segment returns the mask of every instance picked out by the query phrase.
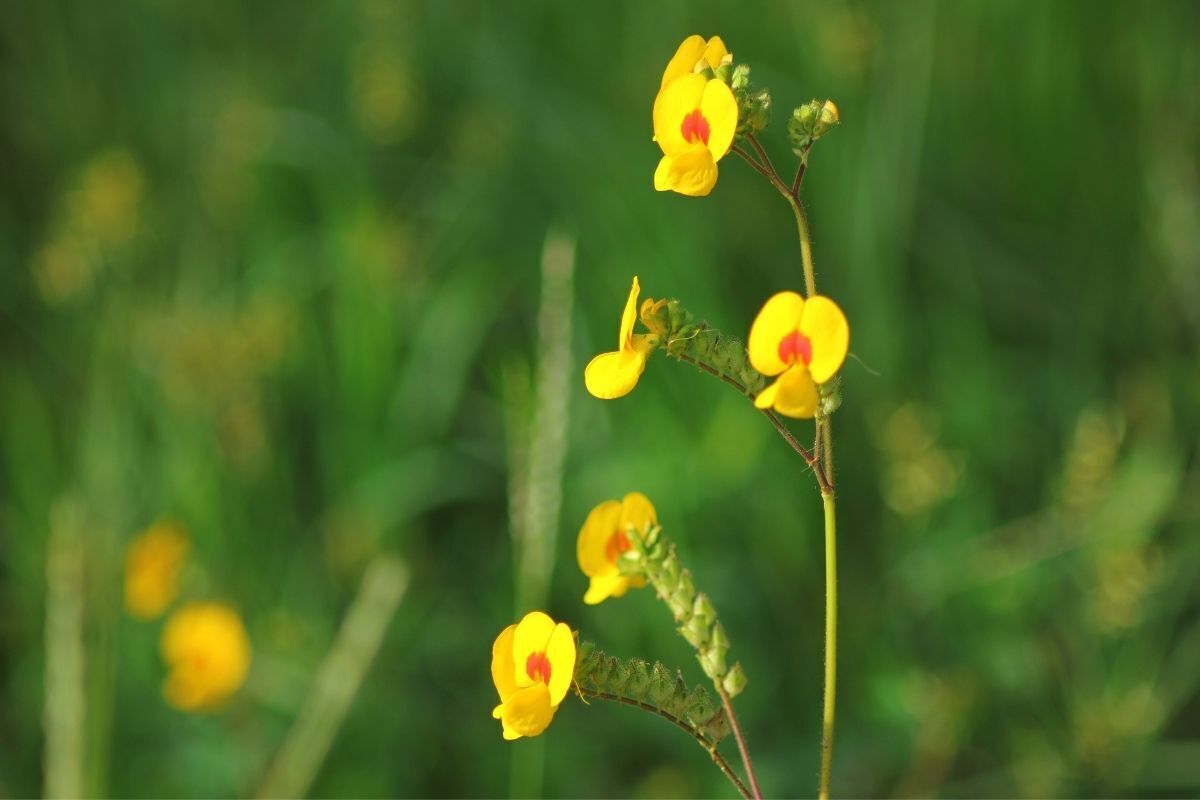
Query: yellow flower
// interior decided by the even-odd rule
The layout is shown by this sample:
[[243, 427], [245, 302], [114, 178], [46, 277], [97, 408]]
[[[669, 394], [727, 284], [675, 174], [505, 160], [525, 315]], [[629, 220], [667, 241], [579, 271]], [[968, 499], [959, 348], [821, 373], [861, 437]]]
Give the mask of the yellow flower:
[[629, 393], [636, 385], [644, 369], [647, 357], [656, 345], [656, 339], [644, 334], [632, 334], [637, 314], [637, 300], [640, 290], [638, 279], [635, 275], [621, 319], [617, 351], [604, 353], [594, 357], [585, 369], [585, 386], [592, 395], [601, 399], [615, 399]]
[[781, 292], [770, 298], [760, 311], [751, 328], [747, 348], [751, 363], [755, 369], [767, 376], [781, 376], [758, 395], [754, 404], [761, 409], [772, 408], [789, 417], [808, 418], [815, 416], [819, 401], [817, 386], [830, 380], [840, 368], [848, 351], [849, 327], [843, 311], [829, 298], [815, 295], [807, 300], [795, 292]]
[[660, 88], [664, 87], [671, 81], [678, 77], [708, 68], [714, 70], [724, 64], [732, 63], [732, 57], [719, 36], [714, 36], [706, 41], [701, 35], [691, 35], [683, 41], [668, 64], [664, 72]]
[[160, 643], [161, 653], [168, 666], [169, 673], [164, 684], [164, 695], [170, 704], [183, 711], [194, 712], [212, 710], [241, 687], [247, 675], [251, 659], [250, 643], [241, 619], [233, 609], [221, 603], [188, 603], [173, 614], [164, 627]]
[[588, 604], [597, 604], [609, 597], [620, 597], [630, 588], [638, 588], [646, 584], [642, 577], [629, 577], [621, 575], [616, 564], [617, 558], [632, 546], [628, 539], [630, 525], [638, 534], [657, 522], [655, 509], [646, 496], [638, 492], [628, 493], [620, 502], [612, 500], [601, 503], [590, 512], [579, 534], [577, 542], [577, 557], [580, 568], [591, 581], [583, 601]]
[[501, 720], [504, 739], [508, 740], [539, 735], [550, 724], [556, 711], [568, 692], [574, 675], [576, 650], [573, 634], [565, 623], [556, 623], [544, 612], [534, 611], [525, 615], [519, 624], [510, 625], [499, 634], [493, 645], [491, 667], [492, 677], [501, 702], [492, 711], [493, 718]]
[[185, 531], [177, 522], [158, 521], [131, 542], [126, 551], [124, 592], [126, 610], [133, 616], [147, 620], [159, 617], [175, 599], [178, 593], [178, 576], [190, 547]]
[[730, 150], [738, 122], [738, 104], [730, 88], [724, 81], [693, 71], [697, 68], [714, 67], [732, 60], [719, 37], [714, 37], [706, 43], [701, 36], [693, 36], [684, 41], [664, 72], [663, 82], [653, 105], [654, 138], [664, 153], [654, 175], [655, 188], [659, 191], [671, 190], [688, 196], [704, 196], [710, 193], [718, 177], [717, 162]]

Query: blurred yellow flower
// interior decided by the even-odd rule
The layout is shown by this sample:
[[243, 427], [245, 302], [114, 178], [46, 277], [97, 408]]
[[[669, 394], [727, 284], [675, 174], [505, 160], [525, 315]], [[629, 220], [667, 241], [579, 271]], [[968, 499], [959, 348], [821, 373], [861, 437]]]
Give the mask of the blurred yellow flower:
[[178, 577], [191, 545], [181, 524], [169, 521], [157, 521], [131, 542], [126, 551], [124, 593], [126, 610], [133, 616], [147, 620], [156, 618], [165, 612], [178, 595]]
[[671, 81], [680, 76], [700, 71], [706, 68], [716, 70], [719, 66], [732, 63], [732, 56], [719, 36], [714, 36], [706, 41], [702, 36], [694, 34], [686, 38], [681, 44], [665, 69], [660, 87], [664, 87]]
[[772, 408], [786, 416], [806, 419], [815, 416], [819, 402], [817, 385], [829, 381], [839, 370], [848, 351], [849, 327], [843, 311], [828, 297], [814, 296], [806, 301], [800, 294], [785, 291], [772, 296], [759, 312], [751, 328], [747, 348], [752, 366], [766, 376], [781, 376], [755, 398], [755, 405], [761, 409]]
[[491, 674], [501, 702], [492, 711], [493, 718], [501, 720], [504, 739], [508, 740], [539, 735], [550, 724], [557, 709], [566, 695], [574, 676], [576, 649], [573, 634], [565, 623], [556, 623], [542, 611], [527, 613], [519, 623], [505, 628], [495, 640], [492, 651]]
[[240, 688], [246, 679], [251, 659], [250, 643], [241, 619], [235, 610], [221, 602], [189, 603], [173, 613], [164, 627], [160, 643], [161, 653], [168, 666], [169, 673], [164, 684], [164, 695], [171, 705], [183, 711], [196, 712], [212, 710]]
[[604, 353], [594, 357], [585, 369], [585, 385], [590, 394], [601, 399], [614, 399], [625, 395], [634, 388], [644, 369], [648, 354], [655, 348], [656, 340], [645, 334], [634, 335], [633, 330], [637, 315], [637, 300], [640, 290], [638, 279], [635, 275], [621, 319], [617, 351]]
[[654, 175], [655, 188], [659, 191], [671, 190], [688, 196], [704, 196], [710, 193], [718, 178], [717, 162], [731, 149], [738, 121], [738, 104], [729, 86], [722, 80], [708, 77], [694, 69], [713, 68], [732, 60], [719, 36], [705, 42], [702, 37], [692, 36], [684, 41], [664, 72], [663, 82], [653, 105], [654, 138], [664, 153]]
[[657, 522], [655, 509], [647, 497], [639, 492], [630, 492], [620, 502], [611, 500], [600, 503], [590, 512], [581, 529], [577, 541], [577, 560], [582, 571], [590, 580], [589, 587], [583, 598], [586, 604], [597, 604], [608, 598], [621, 596], [630, 588], [640, 588], [646, 584], [642, 577], [628, 577], [620, 574], [616, 562], [621, 553], [631, 548], [629, 528], [639, 533]]

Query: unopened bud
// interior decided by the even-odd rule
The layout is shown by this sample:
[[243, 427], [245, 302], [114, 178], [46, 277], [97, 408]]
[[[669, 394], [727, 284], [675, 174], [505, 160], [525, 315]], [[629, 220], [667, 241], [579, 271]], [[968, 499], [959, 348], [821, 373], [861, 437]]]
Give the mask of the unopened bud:
[[840, 120], [840, 113], [835, 103], [831, 100], [820, 101], [814, 100], [795, 109], [788, 123], [789, 139], [794, 152], [800, 156], [818, 139], [838, 124]]
[[736, 697], [743, 691], [747, 684], [747, 679], [740, 663], [736, 662], [725, 676], [722, 682], [722, 686], [730, 698]]
[[656, 661], [651, 669], [650, 676], [650, 682], [648, 692], [650, 700], [656, 705], [660, 707], [667, 705], [673, 696], [675, 683], [674, 678], [666, 667], [660, 662]]
[[670, 332], [670, 317], [667, 299], [660, 299], [646, 298], [641, 305], [639, 314], [642, 322], [647, 328], [652, 333], [664, 336]]
[[650, 686], [651, 680], [649, 668], [646, 662], [641, 659], [634, 659], [631, 663], [630, 673], [626, 687], [626, 693], [636, 699], [643, 699]]
[[730, 85], [733, 90], [745, 89], [749, 86], [750, 66], [746, 64], [738, 64], [733, 69], [730, 78]]

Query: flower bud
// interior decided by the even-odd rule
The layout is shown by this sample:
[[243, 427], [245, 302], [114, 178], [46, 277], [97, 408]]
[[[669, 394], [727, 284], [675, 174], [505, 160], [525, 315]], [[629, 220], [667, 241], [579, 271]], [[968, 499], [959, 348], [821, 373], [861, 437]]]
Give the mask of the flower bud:
[[693, 606], [693, 619], [698, 618], [704, 621], [705, 624], [710, 624], [716, 615], [715, 609], [708, 597], [703, 592], [696, 596]]
[[680, 626], [679, 631], [689, 643], [696, 648], [703, 648], [709, 643], [709, 626], [708, 621], [700, 617], [693, 616], [686, 624]]
[[590, 674], [594, 669], [599, 659], [599, 654], [595, 647], [594, 643], [590, 641], [584, 641], [578, 645], [575, 672], [575, 678], [578, 680]]
[[803, 156], [812, 143], [827, 133], [840, 122], [840, 115], [836, 104], [831, 100], [820, 101], [814, 100], [795, 109], [787, 125], [790, 144], [797, 156]]
[[840, 376], [826, 383], [819, 385], [820, 401], [820, 416], [827, 416], [833, 413], [840, 407], [842, 399], [840, 389]]
[[650, 332], [656, 334], [664, 336], [670, 332], [670, 317], [667, 299], [655, 300], [651, 298], [646, 298], [641, 305], [639, 314], [641, 320]]
[[747, 679], [740, 663], [736, 662], [725, 676], [722, 682], [722, 686], [725, 692], [732, 698], [740, 694], [744, 689], [747, 683]]
[[715, 648], [711, 647], [698, 655], [698, 659], [706, 675], [715, 681], [721, 679], [724, 675], [726, 670], [725, 653]]
[[730, 648], [730, 642], [726, 633], [722, 625], [718, 621], [713, 627], [710, 636], [711, 646], [718, 649], [724, 653]]
[[750, 66], [746, 64], [739, 64], [732, 68], [730, 79], [730, 85], [733, 90], [738, 91], [749, 87]]
[[631, 676], [630, 668], [624, 663], [614, 658], [609, 657], [611, 667], [608, 679], [608, 690], [614, 694], [623, 695]]
[[716, 709], [708, 693], [703, 686], [696, 685], [692, 690], [688, 698], [686, 714], [690, 721], [699, 726], [705, 725], [714, 715]]
[[656, 706], [663, 707], [667, 706], [673, 697], [675, 686], [674, 678], [666, 667], [660, 662], [656, 661], [650, 670], [650, 681], [648, 691], [649, 698]]
[[631, 669], [626, 688], [626, 694], [635, 699], [643, 699], [650, 686], [651, 680], [649, 668], [646, 662], [641, 659], [633, 659], [630, 664]]

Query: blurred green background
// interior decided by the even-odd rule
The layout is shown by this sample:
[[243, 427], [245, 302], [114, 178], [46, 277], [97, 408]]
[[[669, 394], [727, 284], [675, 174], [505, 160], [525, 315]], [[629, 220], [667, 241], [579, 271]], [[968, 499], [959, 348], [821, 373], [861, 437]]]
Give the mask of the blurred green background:
[[[590, 507], [642, 489], [723, 619], [751, 682], [737, 704], [768, 796], [815, 792], [820, 714], [822, 577], [821, 508], [810, 474], [744, 398], [694, 369], [655, 355], [634, 394], [607, 404], [585, 394], [581, 368], [612, 343], [630, 277], [740, 337], [769, 293], [802, 286], [793, 222], [781, 198], [733, 156], [707, 200], [654, 193], [650, 110], [664, 64], [687, 33], [719, 34], [774, 94], [775, 122], [764, 138], [781, 170], [792, 169], [782, 127], [790, 108], [815, 97], [836, 99], [844, 124], [816, 146], [805, 184], [821, 290], [843, 305], [854, 329], [835, 426], [841, 519], [841, 678], [834, 792], [844, 796], [1194, 796], [1200, 792], [1200, 65], [1200, 8], [1195, 3], [773, 2], [754, 9], [730, 3], [380, 2], [10, 3], [0, 31], [0, 795], [241, 796], [257, 793], [373, 560], [399, 557], [409, 580], [377, 654], [309, 789], [314, 796], [732, 796], [704, 752], [665, 722], [627, 708], [568, 699], [544, 737], [502, 742], [487, 665], [494, 635], [535, 603], [614, 654], [658, 658], [704, 677], [649, 591], [586, 608], [573, 544]], [[255, 660], [248, 684], [220, 713], [186, 716], [163, 702], [157, 624], [122, 612], [123, 548], [136, 533], [163, 516], [182, 521], [193, 541], [184, 598], [222, 598], [243, 613]], [[53, 547], [76, 571], [55, 572]]]

